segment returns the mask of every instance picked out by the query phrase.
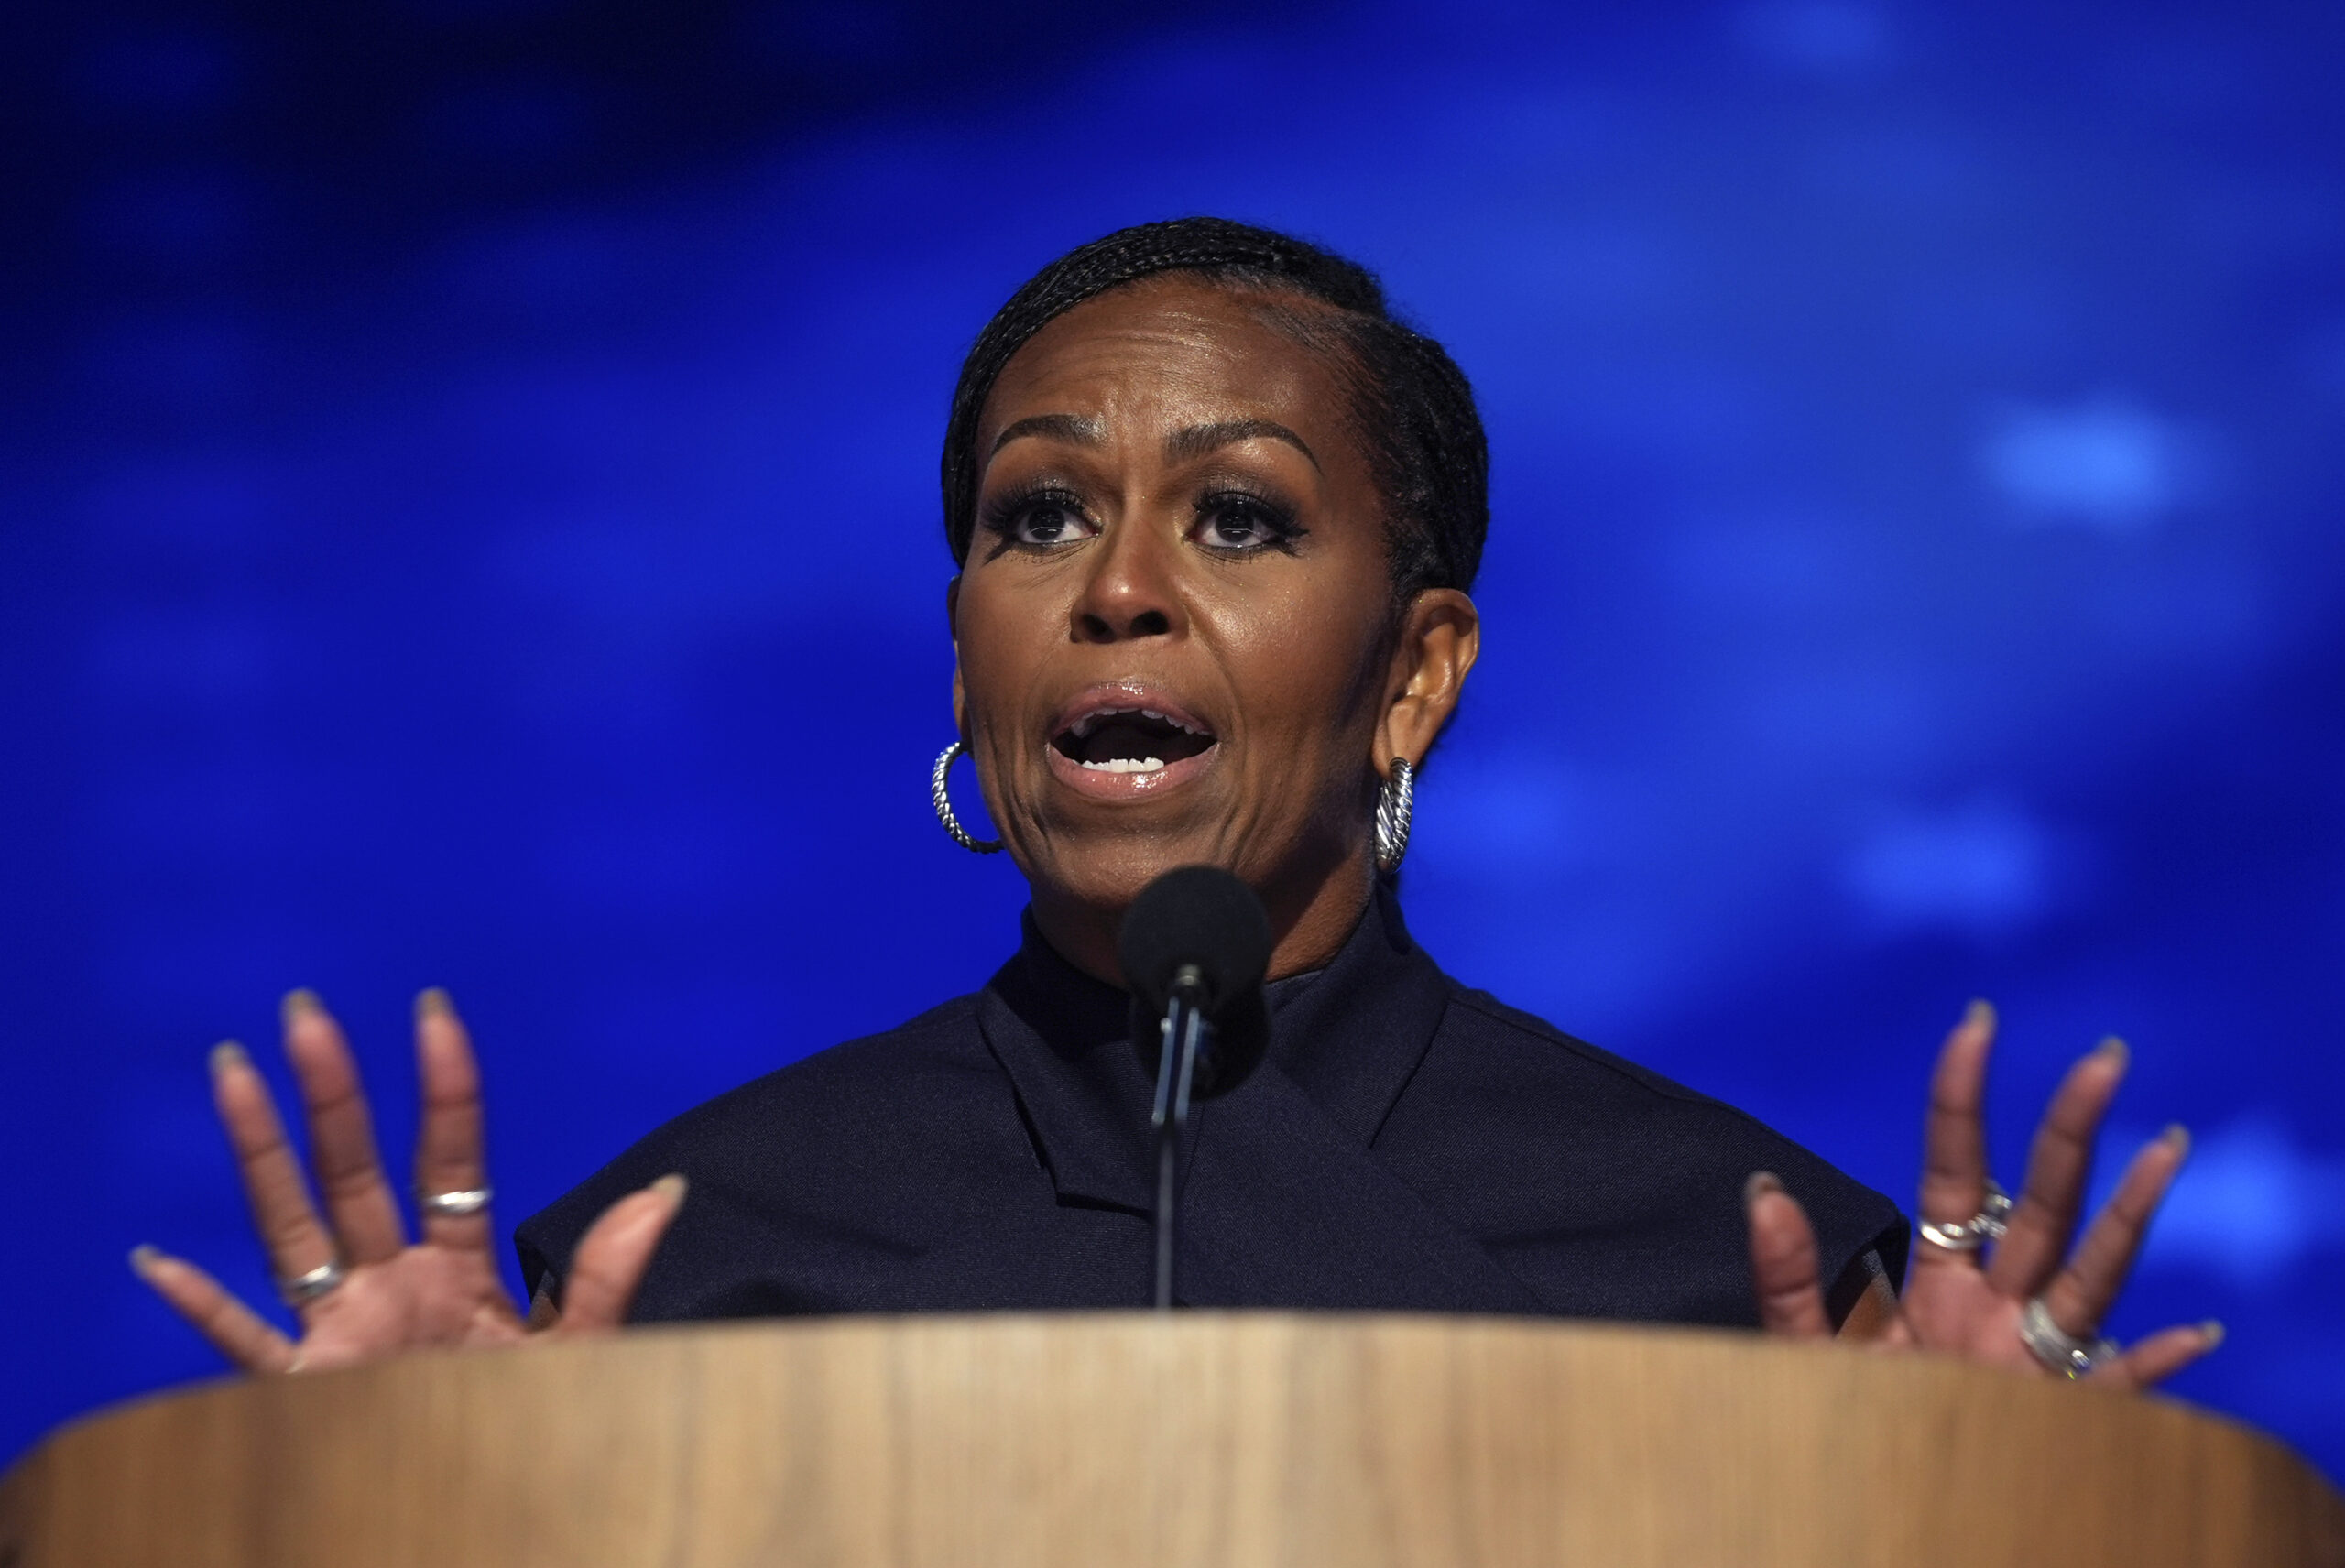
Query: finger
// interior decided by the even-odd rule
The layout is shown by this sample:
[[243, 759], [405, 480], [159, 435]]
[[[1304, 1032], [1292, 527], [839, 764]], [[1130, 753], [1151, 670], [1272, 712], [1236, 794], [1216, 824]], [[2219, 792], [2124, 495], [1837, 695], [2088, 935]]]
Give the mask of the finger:
[[573, 1335], [614, 1331], [623, 1325], [642, 1277], [660, 1241], [682, 1205], [688, 1183], [683, 1176], [670, 1174], [613, 1204], [591, 1227], [578, 1245], [563, 1290], [559, 1327], [550, 1332]]
[[2112, 1036], [2072, 1067], [2054, 1096], [2032, 1148], [2024, 1189], [1988, 1268], [1989, 1279], [2005, 1296], [2026, 1297], [2041, 1290], [2058, 1267], [2074, 1234], [2084, 1196], [2099, 1127], [2130, 1062], [2126, 1044]]
[[[478, 1073], [467, 1033], [445, 992], [433, 987], [420, 994], [416, 1003], [416, 1040], [423, 1101], [416, 1162], [417, 1191], [423, 1195], [484, 1191], [486, 1186]], [[472, 1214], [453, 1214], [424, 1211], [421, 1221], [425, 1239], [432, 1245], [484, 1252], [492, 1249], [493, 1222], [485, 1205]]]
[[1768, 1333], [1795, 1338], [1827, 1338], [1833, 1334], [1819, 1273], [1818, 1254], [1813, 1230], [1802, 1208], [1771, 1172], [1751, 1175], [1744, 1189], [1751, 1265], [1761, 1329]]
[[2154, 1213], [2187, 1156], [2190, 1139], [2186, 1129], [2175, 1125], [2136, 1154], [2107, 1206], [2096, 1216], [2071, 1259], [2043, 1294], [2055, 1324], [2072, 1335], [2088, 1336], [2095, 1333], [2121, 1290]]
[[407, 1242], [397, 1203], [382, 1173], [363, 1084], [342, 1030], [313, 993], [298, 989], [289, 994], [282, 1004], [285, 1048], [301, 1091], [307, 1115], [311, 1164], [329, 1220], [345, 1261], [358, 1265], [396, 1258]]
[[[1934, 1072], [1925, 1130], [1925, 1163], [1919, 1203], [1922, 1217], [1935, 1224], [1958, 1227], [1968, 1224], [1982, 1208], [1988, 1176], [1982, 1111], [1985, 1073], [1996, 1029], [1996, 1016], [1990, 1003], [1977, 999], [1947, 1037]], [[1925, 1243], [1915, 1255], [1917, 1264], [1976, 1267], [1976, 1252], [1958, 1253]]]
[[129, 1258], [134, 1271], [230, 1360], [249, 1372], [276, 1373], [291, 1370], [297, 1355], [293, 1342], [233, 1295], [198, 1266], [144, 1246], [134, 1249]]
[[2216, 1349], [2224, 1342], [2225, 1331], [2221, 1323], [2211, 1320], [2198, 1325], [2168, 1329], [2149, 1336], [2126, 1351], [2115, 1363], [2090, 1375], [2086, 1381], [2120, 1389], [2140, 1389], [2155, 1386]]
[[225, 1041], [213, 1049], [211, 1063], [215, 1105], [235, 1155], [255, 1221], [278, 1279], [290, 1280], [336, 1260], [334, 1242], [311, 1206], [299, 1162], [286, 1138], [267, 1086], [236, 1041]]

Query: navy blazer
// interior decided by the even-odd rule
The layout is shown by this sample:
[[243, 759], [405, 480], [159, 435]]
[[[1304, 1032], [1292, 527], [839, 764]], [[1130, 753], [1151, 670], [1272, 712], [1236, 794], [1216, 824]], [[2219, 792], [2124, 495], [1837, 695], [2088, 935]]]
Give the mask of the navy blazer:
[[[1381, 893], [1326, 969], [1272, 984], [1269, 1057], [1238, 1089], [1194, 1110], [1183, 1193], [1179, 1297], [1188, 1306], [1539, 1314], [1732, 1325], [1756, 1323], [1741, 1191], [1751, 1171], [1773, 1171], [1813, 1218], [1838, 1315], [1866, 1280], [1870, 1250], [1892, 1281], [1903, 1278], [1908, 1231], [1895, 1205], [1747, 1116], [1580, 1041], [1451, 979], [1409, 939], [1395, 901]], [[608, 1203], [671, 1171], [689, 1176], [689, 1196], [642, 1281], [636, 1322], [804, 1313], [1144, 1307], [1152, 1299], [1151, 1083], [1130, 1044], [1128, 996], [1074, 969], [1042, 940], [1029, 919], [1021, 949], [984, 987], [881, 1034], [827, 1050], [704, 1104], [658, 1129], [517, 1231], [528, 1287], [554, 1296], [578, 1237]]]

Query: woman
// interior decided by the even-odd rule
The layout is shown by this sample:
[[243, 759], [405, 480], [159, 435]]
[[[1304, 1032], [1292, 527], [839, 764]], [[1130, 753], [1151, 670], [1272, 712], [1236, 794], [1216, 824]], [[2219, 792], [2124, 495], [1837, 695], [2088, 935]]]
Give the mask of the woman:
[[[817, 1312], [1131, 1306], [1149, 1300], [1148, 1083], [1129, 1047], [1116, 954], [1121, 911], [1158, 873], [1199, 862], [1229, 867], [1260, 895], [1274, 929], [1270, 1060], [1241, 1087], [1197, 1113], [1183, 1203], [1183, 1300], [1196, 1305], [1519, 1312], [1728, 1323], [1952, 1351], [1999, 1365], [2145, 1386], [2213, 1347], [2217, 1327], [2172, 1329], [2121, 1353], [2096, 1334], [2187, 1145], [2178, 1129], [2145, 1148], [2070, 1256], [2094, 1133], [2125, 1066], [2115, 1041], [2082, 1060], [2057, 1092], [2007, 1226], [1984, 1169], [1980, 1105], [1993, 1017], [1980, 1005], [1949, 1036], [1933, 1087], [1919, 1254], [1905, 1289], [1907, 1231], [1894, 1206], [1752, 1121], [1455, 985], [1409, 940], [1393, 892], [1413, 777], [1457, 705], [1479, 644], [1471, 586], [1487, 523], [1484, 441], [1467, 385], [1440, 346], [1395, 322], [1363, 269], [1282, 235], [1208, 219], [1127, 229], [1064, 257], [1021, 289], [977, 340], [956, 392], [943, 459], [958, 744], [940, 761], [935, 799], [948, 833], [970, 849], [1007, 848], [1032, 888], [1022, 946], [989, 985], [886, 1034], [823, 1052], [684, 1115], [518, 1230], [532, 1300], [526, 1317], [496, 1279], [473, 1059], [447, 998], [427, 992], [417, 1015], [426, 1105], [418, 1169], [424, 1236], [410, 1246], [376, 1159], [360, 1086], [333, 1019], [305, 993], [288, 1001], [286, 1040], [308, 1108], [323, 1218], [313, 1211], [259, 1076], [233, 1047], [214, 1056], [215, 1094], [302, 1337], [289, 1341], [189, 1264], [141, 1249], [139, 1271], [235, 1361], [258, 1371], [343, 1365], [417, 1346], [607, 1332], [625, 1321]], [[979, 844], [954, 820], [942, 780], [965, 746], [1003, 842]]]

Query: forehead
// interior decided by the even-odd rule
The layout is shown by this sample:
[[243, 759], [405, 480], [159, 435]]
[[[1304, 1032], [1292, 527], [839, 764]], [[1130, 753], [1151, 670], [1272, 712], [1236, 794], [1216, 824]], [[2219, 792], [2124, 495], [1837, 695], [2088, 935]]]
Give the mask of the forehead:
[[1170, 274], [1119, 287], [1073, 308], [1041, 329], [1007, 364], [988, 396], [979, 430], [981, 450], [996, 430], [1014, 419], [1045, 412], [1065, 412], [1114, 424], [1128, 420], [1182, 422], [1249, 415], [1267, 417], [1328, 438], [1347, 424], [1347, 403], [1330, 309], [1303, 298]]

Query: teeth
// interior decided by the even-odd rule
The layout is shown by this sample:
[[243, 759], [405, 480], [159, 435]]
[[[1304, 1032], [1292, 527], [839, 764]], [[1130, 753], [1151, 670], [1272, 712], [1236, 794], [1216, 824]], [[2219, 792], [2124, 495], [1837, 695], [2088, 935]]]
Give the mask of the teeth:
[[1075, 739], [1085, 738], [1100, 724], [1117, 717], [1137, 713], [1145, 718], [1170, 725], [1184, 734], [1196, 735], [1204, 733], [1167, 713], [1146, 708], [1102, 710], [1085, 714], [1073, 724], [1070, 732]]
[[1117, 773], [1151, 773], [1162, 770], [1165, 766], [1162, 760], [1155, 757], [1137, 758], [1112, 758], [1098, 762], [1082, 761], [1079, 765], [1087, 770]]

